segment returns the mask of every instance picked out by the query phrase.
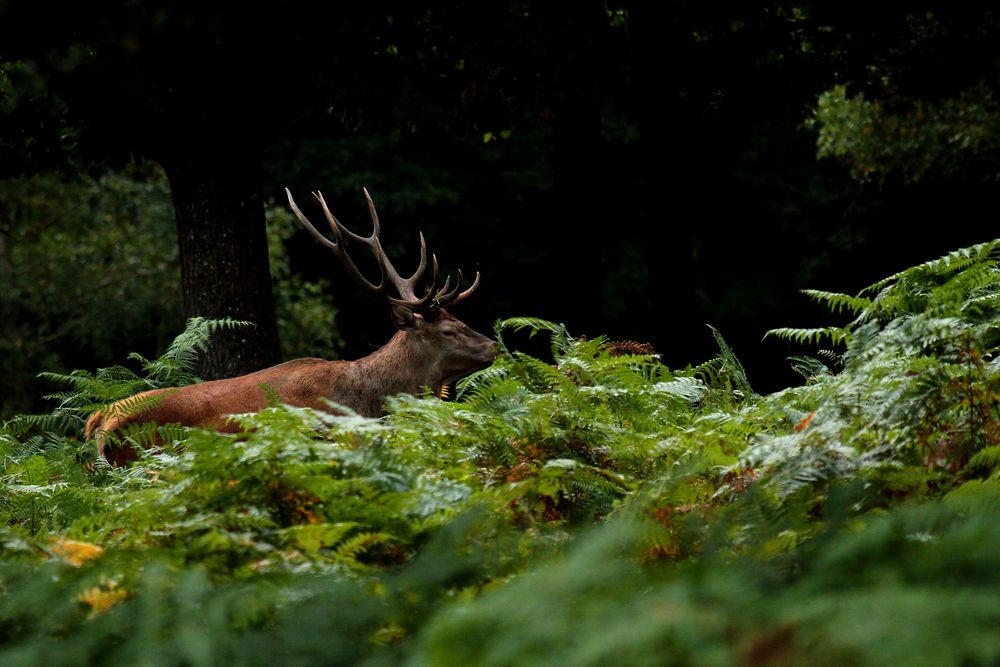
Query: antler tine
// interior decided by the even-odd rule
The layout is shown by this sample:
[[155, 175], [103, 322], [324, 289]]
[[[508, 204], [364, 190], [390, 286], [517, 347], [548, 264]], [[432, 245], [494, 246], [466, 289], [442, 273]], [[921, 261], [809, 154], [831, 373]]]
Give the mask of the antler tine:
[[[320, 192], [312, 193], [320, 203], [338, 243], [332, 242], [320, 233], [300, 210], [295, 202], [290, 190], [286, 187], [286, 192], [291, 209], [301, 223], [322, 245], [330, 250], [340, 258], [346, 269], [358, 284], [374, 293], [383, 293], [385, 284], [385, 273], [380, 261], [379, 266], [382, 273], [379, 284], [372, 283], [360, 272], [344, 248], [342, 233], [355, 240], [365, 243], [371, 247], [373, 242], [377, 245], [377, 237], [361, 237], [355, 234], [342, 225], [329, 211]], [[380, 250], [380, 248], [376, 250], [376, 255]]]
[[299, 209], [289, 189], [285, 188], [290, 207], [298, 219], [303, 225], [321, 244], [339, 254], [339, 247], [320, 233], [318, 231]]
[[376, 237], [380, 236], [380, 224], [373, 200], [365, 187], [362, 189], [367, 201], [374, 228], [373, 236]]
[[431, 285], [423, 297], [417, 297], [415, 289], [426, 270], [426, 244], [421, 231], [420, 235], [421, 245], [421, 259], [417, 270], [408, 279], [401, 278], [390, 264], [386, 265], [389, 273], [389, 279], [396, 287], [403, 299], [388, 297], [391, 302], [409, 308], [414, 311], [424, 309], [435, 310], [435, 305], [432, 299], [438, 276], [437, 262], [436, 257], [432, 256], [433, 269]]
[[438, 276], [437, 260], [432, 255], [433, 263], [433, 272], [431, 286], [423, 297], [416, 297], [416, 288], [427, 268], [427, 249], [425, 237], [419, 231], [420, 249], [420, 258], [418, 266], [414, 273], [408, 278], [402, 278], [386, 255], [378, 237], [380, 233], [380, 224], [374, 202], [366, 188], [362, 188], [366, 198], [375, 231], [373, 235], [378, 261], [383, 273], [396, 288], [400, 295], [399, 299], [386, 295], [391, 302], [416, 310], [425, 307], [432, 299]]
[[[312, 193], [321, 207], [335, 238], [335, 242], [322, 235], [298, 208], [290, 191], [285, 188], [291, 209], [302, 224], [321, 244], [336, 254], [354, 280], [370, 291], [384, 294], [389, 301], [415, 311], [425, 310], [432, 314], [443, 306], [456, 304], [471, 294], [479, 285], [479, 272], [472, 286], [460, 293], [462, 275], [460, 270], [455, 288], [451, 288], [451, 277], [447, 276], [442, 286], [437, 289], [440, 273], [436, 255], [431, 255], [432, 274], [429, 287], [422, 297], [417, 296], [416, 290], [427, 269], [427, 245], [423, 233], [419, 232], [420, 248], [420, 258], [418, 266], [412, 275], [406, 278], [400, 276], [385, 253], [380, 240], [381, 228], [374, 202], [367, 189], [363, 187], [374, 229], [370, 236], [362, 236], [353, 232], [345, 226], [333, 215], [319, 190]], [[376, 285], [364, 277], [346, 251], [344, 237], [350, 240], [367, 245], [376, 258], [380, 273], [380, 282]], [[387, 280], [398, 290], [399, 298], [385, 294]]]
[[[452, 298], [445, 303], [450, 306], [453, 306], [459, 303], [472, 294], [478, 287], [480, 283], [480, 273], [478, 270], [471, 286], [462, 292]], [[459, 288], [461, 283], [461, 272], [459, 269], [458, 273], [459, 279], [455, 289], [456, 292]]]
[[445, 282], [435, 297], [435, 301], [442, 305], [449, 305], [460, 289], [462, 277], [460, 269], [458, 272], [458, 278], [455, 287], [449, 291], [451, 280], [451, 276], [446, 276]]
[[[435, 289], [440, 275], [439, 270], [439, 266], [436, 254], [432, 253], [432, 275], [431, 282], [428, 288], [428, 295], [435, 294]], [[436, 294], [434, 299], [436, 302]], [[447, 282], [447, 276], [446, 278], [446, 284]]]
[[451, 276], [446, 276], [445, 282], [439, 290], [438, 290], [434, 300], [439, 306], [448, 304], [454, 296], [453, 292], [457, 292], [458, 286], [449, 293], [449, 289], [451, 281]]
[[377, 239], [380, 234], [380, 228], [376, 217], [373, 231], [371, 235], [367, 237], [362, 236], [353, 232], [337, 219], [330, 211], [321, 192], [314, 190], [313, 195], [319, 203], [327, 219], [329, 225], [339, 241], [343, 234], [354, 241], [364, 243], [370, 247], [373, 247], [372, 242]]

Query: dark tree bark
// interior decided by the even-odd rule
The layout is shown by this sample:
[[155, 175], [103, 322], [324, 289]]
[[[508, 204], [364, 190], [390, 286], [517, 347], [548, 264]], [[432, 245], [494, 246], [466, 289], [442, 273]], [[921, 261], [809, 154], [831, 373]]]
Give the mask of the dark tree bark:
[[185, 313], [187, 317], [230, 318], [253, 322], [252, 331], [244, 327], [217, 332], [200, 360], [199, 375], [205, 379], [232, 377], [273, 365], [279, 361], [278, 340], [269, 266], [261, 190], [260, 157], [220, 149], [200, 151], [179, 159], [164, 160], [164, 167], [169, 178], [176, 214]]

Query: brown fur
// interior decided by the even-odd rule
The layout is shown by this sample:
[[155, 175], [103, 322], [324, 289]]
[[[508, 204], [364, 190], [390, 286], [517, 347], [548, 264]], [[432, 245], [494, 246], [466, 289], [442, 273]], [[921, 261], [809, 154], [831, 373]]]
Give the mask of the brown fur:
[[[426, 388], [438, 394], [441, 387], [490, 364], [495, 356], [495, 342], [472, 329], [442, 310], [432, 319], [399, 308], [393, 313], [400, 330], [388, 343], [368, 356], [352, 361], [329, 361], [313, 358], [298, 359], [235, 378], [211, 381], [177, 388], [151, 390], [123, 400], [91, 415], [86, 424], [86, 438], [96, 438], [99, 453], [114, 465], [123, 465], [138, 457], [131, 447], [120, 445], [110, 446], [107, 435], [133, 423], [177, 424], [233, 432], [237, 427], [227, 420], [227, 415], [256, 412], [267, 406], [270, 396], [276, 395], [281, 402], [296, 406], [327, 410], [326, 399], [345, 406], [364, 416], [380, 416], [384, 410], [384, 397], [400, 393], [416, 393]], [[150, 397], [157, 397], [144, 409], [136, 407]]]

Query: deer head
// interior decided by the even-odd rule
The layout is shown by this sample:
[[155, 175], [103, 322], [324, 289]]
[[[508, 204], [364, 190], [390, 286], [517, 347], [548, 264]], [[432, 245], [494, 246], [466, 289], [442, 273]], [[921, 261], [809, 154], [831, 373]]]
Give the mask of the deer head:
[[[373, 224], [373, 230], [369, 236], [358, 235], [342, 224], [331, 212], [320, 192], [313, 193], [325, 216], [334, 238], [332, 241], [318, 231], [298, 207], [290, 192], [286, 189], [290, 207], [304, 227], [325, 247], [334, 253], [358, 285], [371, 292], [385, 296], [390, 303], [393, 323], [405, 337], [407, 355], [417, 361], [413, 368], [421, 368], [427, 386], [437, 391], [474, 371], [489, 365], [496, 356], [496, 342], [468, 327], [445, 309], [459, 304], [474, 292], [481, 282], [478, 270], [471, 285], [462, 291], [462, 274], [460, 269], [453, 288], [450, 276], [438, 287], [440, 275], [437, 257], [431, 253], [429, 285], [421, 295], [418, 288], [428, 269], [427, 247], [424, 237], [420, 232], [420, 257], [417, 269], [408, 277], [402, 277], [385, 254], [380, 241], [381, 227], [374, 203], [366, 188], [364, 192]], [[345, 238], [368, 247], [377, 262], [380, 277], [375, 283], [364, 276], [346, 251]], [[387, 291], [390, 286], [396, 291], [394, 295]]]
[[[421, 296], [417, 288], [428, 267], [426, 245], [421, 233], [420, 265], [411, 277], [401, 277], [383, 252], [379, 239], [380, 227], [372, 198], [365, 192], [374, 226], [371, 236], [361, 237], [346, 228], [331, 214], [321, 194], [314, 193], [330, 225], [335, 241], [324, 238], [300, 211], [287, 189], [290, 206], [307, 230], [339, 258], [350, 275], [365, 289], [387, 296], [398, 332], [390, 341], [371, 354], [353, 361], [301, 358], [238, 377], [166, 389], [157, 389], [138, 395], [150, 399], [142, 409], [135, 409], [144, 402], [132, 396], [93, 413], [86, 423], [86, 437], [95, 439], [99, 452], [115, 465], [124, 465], [138, 456], [129, 443], [109, 441], [110, 435], [135, 422], [172, 423], [231, 431], [238, 429], [238, 424], [228, 419], [228, 415], [260, 411], [276, 396], [286, 404], [323, 410], [342, 405], [362, 415], [375, 417], [384, 413], [384, 398], [400, 393], [417, 393], [427, 388], [440, 396], [442, 388], [473, 372], [489, 365], [496, 356], [496, 342], [468, 327], [444, 310], [466, 299], [479, 286], [479, 273], [469, 288], [461, 291], [461, 272], [453, 289], [447, 277], [440, 289], [437, 257], [431, 256], [432, 273], [429, 288]], [[344, 248], [344, 237], [366, 245], [377, 260], [381, 277], [377, 284], [364, 278]], [[385, 293], [390, 284], [397, 294]]]

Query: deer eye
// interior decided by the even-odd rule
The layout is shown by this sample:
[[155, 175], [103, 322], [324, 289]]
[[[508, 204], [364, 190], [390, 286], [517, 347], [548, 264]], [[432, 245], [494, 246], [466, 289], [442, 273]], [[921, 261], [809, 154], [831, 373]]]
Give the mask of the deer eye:
[[457, 332], [455, 330], [451, 329], [444, 329], [442, 332], [443, 335], [451, 337], [455, 336]]

